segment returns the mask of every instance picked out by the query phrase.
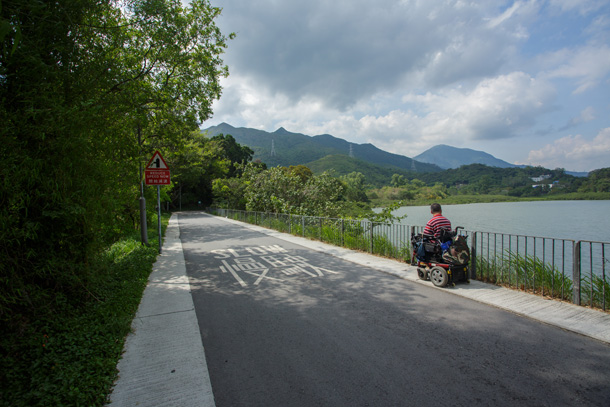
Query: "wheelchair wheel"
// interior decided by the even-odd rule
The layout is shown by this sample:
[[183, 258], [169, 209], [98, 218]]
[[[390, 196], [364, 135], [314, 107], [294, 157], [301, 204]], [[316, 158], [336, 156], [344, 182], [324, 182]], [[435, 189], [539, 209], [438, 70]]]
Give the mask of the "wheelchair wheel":
[[418, 267], [417, 272], [419, 279], [424, 280], [428, 279], [427, 278], [425, 269], [419, 268]]
[[430, 279], [435, 286], [439, 287], [443, 287], [447, 285], [448, 279], [448, 274], [447, 272], [444, 268], [437, 266], [431, 268], [430, 273]]

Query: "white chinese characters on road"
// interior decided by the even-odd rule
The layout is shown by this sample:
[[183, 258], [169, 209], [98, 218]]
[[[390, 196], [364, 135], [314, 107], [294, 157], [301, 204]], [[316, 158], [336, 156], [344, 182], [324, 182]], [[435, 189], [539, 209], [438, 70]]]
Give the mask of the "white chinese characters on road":
[[220, 259], [222, 264], [219, 269], [224, 273], [230, 273], [243, 288], [249, 286], [245, 279], [247, 275], [256, 277], [253, 283], [257, 287], [263, 280], [278, 281], [284, 281], [276, 277], [283, 275], [290, 276], [300, 274], [311, 277], [320, 277], [325, 275], [325, 273], [338, 274], [337, 272], [310, 264], [305, 257], [290, 255], [287, 250], [278, 245], [270, 246], [257, 246], [235, 249], [212, 250], [216, 259]]

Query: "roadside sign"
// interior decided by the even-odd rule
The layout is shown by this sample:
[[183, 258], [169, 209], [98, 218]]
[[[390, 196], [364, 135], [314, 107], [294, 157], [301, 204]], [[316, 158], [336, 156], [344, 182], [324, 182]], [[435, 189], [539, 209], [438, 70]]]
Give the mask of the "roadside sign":
[[171, 181], [170, 170], [150, 170], [146, 169], [145, 172], [145, 185], [170, 185]]
[[169, 172], [169, 168], [158, 150], [153, 154], [152, 158], [149, 161], [146, 167], [146, 170], [168, 170]]
[[169, 168], [166, 163], [159, 151], [156, 151], [151, 158], [148, 163], [145, 169], [145, 185], [171, 185], [171, 177]]

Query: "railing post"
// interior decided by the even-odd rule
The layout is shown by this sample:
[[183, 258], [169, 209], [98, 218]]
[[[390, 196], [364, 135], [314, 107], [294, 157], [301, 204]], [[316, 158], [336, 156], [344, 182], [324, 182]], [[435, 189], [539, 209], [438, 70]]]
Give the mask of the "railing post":
[[341, 245], [343, 248], [344, 244], [344, 220], [345, 219], [341, 218]]
[[370, 253], [373, 253], [374, 248], [373, 237], [373, 222], [369, 222], [370, 224]]
[[320, 217], [318, 218], [319, 228], [319, 240], [322, 241], [322, 217]]
[[580, 294], [581, 282], [580, 274], [581, 268], [581, 241], [577, 241], [574, 246], [573, 259], [573, 271], [572, 275], [573, 289], [573, 303], [577, 305], [581, 305], [581, 292]]
[[476, 250], [477, 244], [477, 232], [473, 232], [472, 237], [471, 261], [471, 265], [469, 273], [469, 279], [471, 279], [476, 280], [477, 278], [476, 266], [477, 262], [477, 248]]

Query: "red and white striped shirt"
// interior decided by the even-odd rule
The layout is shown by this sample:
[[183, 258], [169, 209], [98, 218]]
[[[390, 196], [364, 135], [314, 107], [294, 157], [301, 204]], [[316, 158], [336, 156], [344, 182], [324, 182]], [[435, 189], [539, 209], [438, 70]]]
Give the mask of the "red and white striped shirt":
[[446, 230], [451, 231], [451, 224], [449, 220], [441, 214], [435, 214], [428, 222], [425, 227], [423, 233], [426, 235], [433, 235], [436, 239], [440, 238], [441, 228]]

